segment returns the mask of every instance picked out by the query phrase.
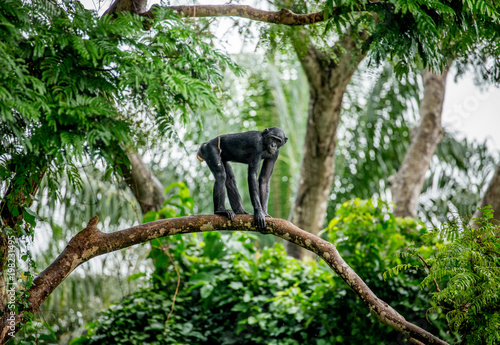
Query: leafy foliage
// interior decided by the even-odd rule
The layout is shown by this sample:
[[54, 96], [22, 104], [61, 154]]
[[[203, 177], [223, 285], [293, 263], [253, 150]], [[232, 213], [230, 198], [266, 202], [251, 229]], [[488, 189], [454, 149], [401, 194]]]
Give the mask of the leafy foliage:
[[369, 43], [370, 54], [376, 62], [380, 62], [388, 58], [394, 61], [397, 73], [406, 72], [418, 66], [429, 66], [438, 71], [451, 59], [462, 58], [459, 63], [463, 66], [469, 61], [485, 61], [485, 57], [490, 56], [494, 63], [487, 65], [488, 75], [484, 74], [485, 79], [498, 82], [498, 48], [498, 33], [500, 25], [500, 4], [495, 0], [439, 0], [431, 1], [409, 0], [392, 0], [380, 2], [361, 2], [354, 0], [328, 0], [325, 4], [325, 12], [331, 16], [326, 25], [343, 31], [369, 12], [371, 19], [371, 36]]
[[[353, 77], [344, 97], [338, 144], [336, 148], [335, 176], [331, 199], [328, 209], [328, 214], [333, 215], [336, 209], [340, 204], [357, 197], [365, 199], [373, 197], [388, 200], [388, 177], [396, 173], [410, 143], [410, 131], [418, 110], [419, 96], [421, 88], [417, 75], [411, 75], [407, 77], [397, 78], [391, 65], [387, 64], [375, 71], [366, 68], [360, 68]], [[365, 87], [369, 80], [370, 88]]]
[[[181, 217], [188, 215], [193, 212], [194, 204], [194, 199], [190, 195], [190, 191], [184, 182], [180, 182], [176, 183], [173, 183], [166, 187], [164, 192], [166, 195], [171, 194], [163, 203], [162, 209], [158, 211], [150, 211], [143, 216], [143, 221], [144, 223], [162, 219]], [[177, 193], [171, 193], [176, 190], [174, 189], [177, 188]]]
[[[163, 255], [161, 279], [154, 279], [152, 287], [135, 292], [113, 307], [98, 320], [89, 324], [89, 335], [74, 340], [74, 344], [141, 344], [145, 343], [168, 344], [302, 344], [356, 343], [383, 344], [399, 340], [398, 335], [369, 315], [367, 308], [325, 264], [304, 263], [288, 257], [281, 244], [259, 251], [252, 243], [253, 235], [238, 233], [227, 235], [211, 232], [195, 236], [174, 236], [167, 249], [175, 264], [170, 261], [164, 251], [157, 251], [156, 261]], [[432, 332], [437, 330], [425, 320], [424, 307], [429, 301], [419, 288], [416, 280], [402, 279], [396, 276], [384, 282], [382, 272], [390, 265], [401, 260], [393, 256], [396, 250], [418, 238], [423, 229], [414, 221], [395, 218], [387, 212], [387, 204], [356, 200], [343, 206], [331, 224], [330, 230], [340, 251], [346, 256], [347, 260], [377, 294], [404, 314]], [[175, 268], [181, 273], [180, 285], [176, 296], [177, 277]], [[172, 313], [168, 319], [174, 294], [176, 303]]]
[[474, 223], [469, 223], [468, 219], [456, 219], [429, 233], [424, 238], [427, 243], [437, 242], [432, 253], [424, 253], [420, 250], [413, 248], [408, 254], [414, 256], [421, 255], [422, 261], [426, 259], [425, 265], [427, 273], [420, 286], [433, 288], [432, 297], [433, 307], [428, 310], [432, 313], [444, 313], [451, 328], [459, 333], [462, 337], [462, 344], [498, 344], [500, 340], [500, 293], [498, 287], [500, 283], [500, 228], [497, 224], [491, 223], [493, 212], [490, 205], [482, 209], [483, 217], [473, 219]]
[[234, 66], [229, 59], [215, 50], [187, 24], [172, 12], [160, 9], [149, 33], [143, 30], [145, 19], [127, 14], [120, 15], [112, 21], [110, 17], [98, 18], [94, 12], [85, 10], [79, 2], [67, 0], [62, 2], [8, 0], [0, 3], [0, 67], [0, 131], [2, 135], [0, 150], [0, 174], [1, 188], [9, 191], [5, 197], [10, 210], [30, 204], [43, 176], [47, 177], [49, 191], [57, 194], [59, 177], [64, 173], [73, 186], [81, 186], [82, 180], [77, 170], [77, 163], [89, 161], [118, 169], [119, 165], [128, 162], [123, 150], [128, 146], [142, 143], [144, 137], [151, 134], [151, 121], [158, 125], [152, 134], [163, 135], [171, 133], [174, 120], [185, 120], [194, 109], [217, 107], [219, 103], [213, 87], [221, 80], [223, 68]]
[[459, 140], [450, 133], [446, 132], [442, 142], [438, 146], [430, 170], [430, 175], [426, 180], [422, 188], [421, 201], [419, 207], [419, 219], [436, 227], [442, 223], [446, 223], [448, 218], [458, 215], [466, 217], [474, 212], [480, 202], [480, 198], [491, 181], [491, 176], [496, 167], [498, 159], [489, 150], [486, 142], [481, 143], [464, 139]]

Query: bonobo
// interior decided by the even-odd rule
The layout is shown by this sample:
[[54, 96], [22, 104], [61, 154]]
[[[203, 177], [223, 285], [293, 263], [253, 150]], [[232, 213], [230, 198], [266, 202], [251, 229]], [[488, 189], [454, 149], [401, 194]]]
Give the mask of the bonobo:
[[[242, 201], [237, 188], [234, 174], [229, 162], [235, 162], [248, 164], [248, 176], [249, 192], [254, 211], [254, 217], [257, 227], [261, 229], [265, 228], [265, 217], [271, 217], [267, 214], [269, 191], [269, 185], [274, 166], [278, 156], [280, 147], [284, 145], [288, 139], [280, 128], [274, 127], [259, 131], [252, 131], [222, 135], [202, 144], [196, 157], [201, 161], [206, 161], [215, 179], [213, 193], [214, 213], [226, 215], [230, 220], [234, 220], [235, 214], [250, 214], [243, 209]], [[225, 191], [226, 187], [232, 211], [225, 208]], [[257, 181], [257, 175], [261, 160], [264, 161]]]

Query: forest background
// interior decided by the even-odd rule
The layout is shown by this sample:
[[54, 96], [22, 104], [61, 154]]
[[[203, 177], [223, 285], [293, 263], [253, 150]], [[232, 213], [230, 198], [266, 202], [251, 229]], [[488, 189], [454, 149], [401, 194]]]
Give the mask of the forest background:
[[[6, 55], [2, 111], [2, 233], [17, 238], [16, 245], [18, 324], [29, 322], [13, 341], [21, 343], [214, 343], [335, 343], [401, 343], [418, 340], [378, 323], [376, 310], [371, 312], [325, 264], [308, 259], [309, 253], [291, 245], [286, 248], [292, 259], [272, 236], [210, 233], [151, 241], [151, 245], [128, 247], [82, 265], [53, 291], [33, 304], [38, 292], [32, 280], [60, 254], [74, 235], [95, 226], [91, 218], [100, 215], [99, 227], [109, 233], [144, 222], [193, 214], [211, 214], [212, 179], [209, 170], [194, 158], [199, 144], [219, 134], [280, 126], [291, 140], [282, 149], [271, 183], [270, 213], [334, 243], [341, 255], [378, 296], [414, 323], [449, 342], [498, 342], [498, 295], [493, 288], [498, 280], [498, 229], [487, 221], [492, 215], [488, 210], [474, 240], [464, 235], [475, 229], [467, 218], [481, 205], [499, 206], [498, 142], [477, 141], [456, 133], [455, 129], [488, 112], [482, 106], [497, 101], [492, 90], [498, 82], [498, 9], [492, 3], [480, 1], [451, 2], [453, 15], [439, 4], [400, 4], [370, 11], [355, 2], [262, 4], [264, 9], [287, 7], [299, 14], [322, 10], [321, 16], [334, 18], [298, 28], [233, 19], [230, 39], [257, 48], [229, 57], [216, 50], [222, 39], [211, 36], [217, 22], [210, 16], [199, 18], [191, 7], [193, 19], [180, 20], [176, 13], [162, 12], [152, 30], [144, 30], [140, 20], [129, 15], [101, 21], [74, 2], [24, 3], [25, 13], [13, 11], [13, 0], [2, 5], [3, 21], [15, 23], [2, 45]], [[467, 70], [484, 93], [474, 92], [446, 109], [445, 96], [454, 77], [460, 78]], [[234, 167], [246, 209], [250, 210], [245, 167]], [[374, 13], [396, 26], [383, 28]], [[496, 116], [479, 126], [495, 129]], [[116, 13], [119, 0], [107, 12]], [[112, 302], [119, 303], [103, 315]], [[475, 261], [466, 269], [460, 264]], [[452, 251], [455, 261], [446, 261]]]

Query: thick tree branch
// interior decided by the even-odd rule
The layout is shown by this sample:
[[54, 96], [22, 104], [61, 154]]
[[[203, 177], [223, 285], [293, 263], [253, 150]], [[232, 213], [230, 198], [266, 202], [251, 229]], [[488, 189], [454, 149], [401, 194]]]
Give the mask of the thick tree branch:
[[[179, 14], [188, 17], [240, 17], [263, 22], [295, 26], [312, 24], [324, 21], [325, 17], [323, 11], [307, 14], [296, 14], [286, 8], [279, 11], [268, 11], [257, 9], [247, 5], [228, 4], [230, 5], [213, 5], [179, 6], [167, 6]], [[140, 13], [141, 16], [145, 16], [150, 18], [154, 18], [157, 5], [153, 5], [148, 12]]]
[[[257, 9], [248, 5], [230, 4], [224, 5], [205, 5], [165, 6], [165, 8], [170, 8], [176, 11], [180, 16], [193, 17], [239, 17], [263, 22], [294, 26], [300, 26], [318, 23], [329, 19], [332, 15], [340, 13], [343, 9], [340, 7], [334, 7], [331, 13], [327, 14], [323, 11], [305, 14], [297, 14], [288, 9], [283, 8], [279, 11], [268, 11]], [[115, 0], [115, 3], [104, 13], [106, 14], [124, 11], [130, 11], [152, 19], [156, 16], [155, 10], [161, 6], [153, 5], [147, 12], [135, 11], [134, 2], [129, 0]], [[377, 5], [382, 1], [372, 1], [353, 9], [349, 8], [349, 11], [367, 11], [365, 7]], [[120, 9], [116, 4], [121, 4]], [[126, 7], [125, 4], [131, 4]]]
[[[86, 228], [72, 238], [65, 249], [52, 264], [45, 269], [34, 281], [34, 285], [29, 291], [30, 313], [38, 310], [41, 304], [64, 279], [78, 266], [94, 257], [157, 238], [176, 234], [220, 230], [257, 231], [252, 215], [238, 215], [233, 222], [222, 216], [212, 215], [193, 216], [169, 219], [143, 224], [112, 233], [104, 233], [97, 229], [98, 218], [94, 217], [89, 223]], [[427, 344], [448, 344], [430, 333], [413, 324], [408, 322], [388, 304], [378, 298], [346, 262], [342, 259], [334, 245], [310, 233], [300, 229], [288, 221], [281, 219], [266, 219], [267, 228], [263, 233], [272, 234], [312, 251], [322, 258], [349, 286], [364, 302], [373, 314], [383, 323], [417, 341]], [[6, 321], [1, 319], [4, 326]], [[17, 322], [22, 321], [19, 316]]]
[[150, 168], [144, 162], [139, 154], [131, 149], [126, 150], [126, 152], [130, 165], [122, 164], [120, 167], [126, 182], [139, 204], [143, 215], [152, 210], [155, 211], [159, 210], [165, 200], [164, 188], [160, 182], [152, 172]]

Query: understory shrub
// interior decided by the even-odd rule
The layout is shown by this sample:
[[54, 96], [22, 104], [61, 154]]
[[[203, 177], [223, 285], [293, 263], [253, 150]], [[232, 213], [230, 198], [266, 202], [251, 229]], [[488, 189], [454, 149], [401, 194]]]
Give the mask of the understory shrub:
[[[89, 324], [88, 335], [74, 340], [73, 344], [278, 344], [402, 344], [406, 341], [401, 335], [379, 322], [362, 302], [335, 273], [322, 262], [302, 262], [287, 256], [282, 244], [278, 243], [271, 248], [258, 249], [253, 234], [237, 232], [231, 233], [207, 232], [195, 235], [178, 235], [154, 242], [151, 256], [157, 269], [148, 282], [149, 287], [136, 291], [112, 307], [97, 320]], [[330, 236], [345, 259], [367, 283], [376, 294], [413, 322], [435, 334], [444, 334], [424, 316], [429, 303], [428, 294], [420, 290], [416, 277], [403, 277], [396, 275], [384, 280], [382, 273], [401, 261], [393, 254], [403, 246], [416, 243], [424, 229], [413, 220], [395, 218], [389, 212], [387, 205], [381, 202], [355, 200], [343, 205], [323, 236]], [[435, 320], [437, 326], [443, 327], [443, 320]], [[181, 281], [177, 287], [177, 270]]]

